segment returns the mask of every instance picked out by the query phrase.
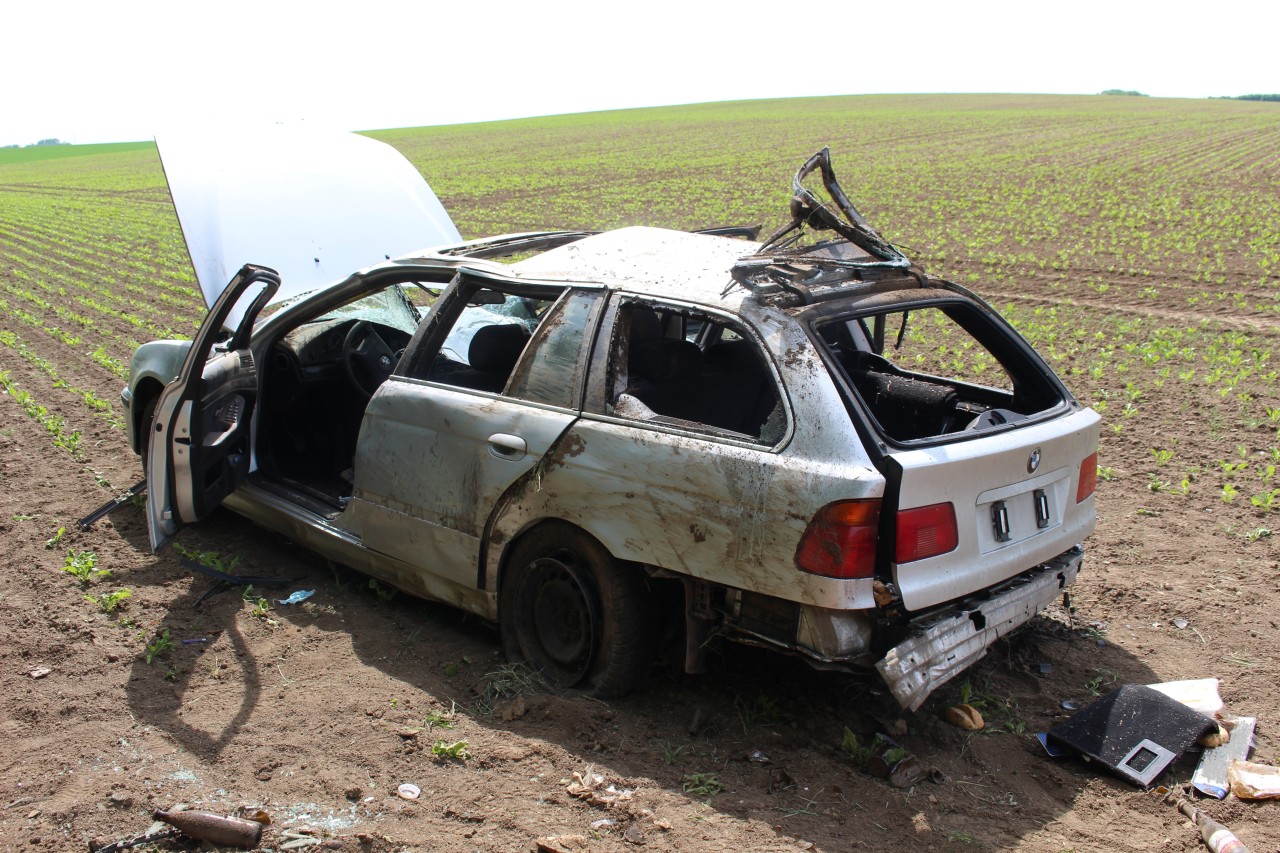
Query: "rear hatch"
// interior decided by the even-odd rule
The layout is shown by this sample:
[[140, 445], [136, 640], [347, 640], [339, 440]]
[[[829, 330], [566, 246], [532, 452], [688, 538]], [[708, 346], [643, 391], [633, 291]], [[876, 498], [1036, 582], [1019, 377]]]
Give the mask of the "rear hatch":
[[[1096, 459], [1099, 417], [1090, 409], [1077, 409], [1070, 414], [1002, 433], [928, 448], [895, 451], [888, 456], [898, 480], [895, 559], [891, 562], [892, 578], [906, 608], [914, 611], [950, 601], [991, 586], [1049, 560], [1084, 540], [1095, 526], [1092, 490], [1087, 487]], [[935, 556], [906, 560], [915, 553], [929, 553], [929, 539], [937, 536], [921, 508], [932, 507], [950, 503], [956, 517], [955, 548]], [[923, 527], [909, 523], [914, 510], [926, 519]], [[1083, 467], [1085, 471], [1087, 495], [1079, 491]]]
[[904, 288], [846, 300], [834, 300], [810, 310], [811, 324], [850, 400], [850, 408], [871, 446], [878, 449], [888, 485], [882, 514], [881, 576], [892, 582], [906, 610], [919, 611], [986, 589], [1052, 558], [1083, 541], [1095, 524], [1092, 492], [1100, 418], [1091, 410], [1082, 408], [1034, 351], [991, 309], [960, 288], [940, 286], [936, 288]]

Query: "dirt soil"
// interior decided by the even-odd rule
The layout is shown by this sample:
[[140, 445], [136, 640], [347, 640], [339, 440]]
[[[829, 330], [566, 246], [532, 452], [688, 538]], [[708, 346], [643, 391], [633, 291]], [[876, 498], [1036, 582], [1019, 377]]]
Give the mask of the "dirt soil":
[[[902, 714], [875, 679], [812, 671], [797, 660], [736, 648], [721, 650], [709, 675], [690, 677], [663, 672], [645, 695], [608, 703], [539, 687], [503, 661], [494, 629], [442, 606], [381, 594], [356, 573], [330, 565], [226, 512], [180, 536], [186, 549], [239, 559], [237, 573], [292, 579], [283, 588], [211, 592], [213, 581], [184, 567], [174, 549], [152, 556], [141, 510], [127, 505], [85, 533], [74, 522], [140, 473], [120, 431], [67, 408], [84, 432], [85, 462], [57, 447], [10, 395], [0, 395], [0, 532], [5, 546], [0, 673], [0, 849], [39, 851], [85, 850], [91, 839], [121, 840], [146, 830], [151, 810], [180, 804], [221, 814], [262, 810], [271, 817], [262, 848], [280, 850], [293, 832], [308, 831], [344, 850], [496, 851], [966, 849], [1188, 851], [1202, 849], [1189, 823], [1153, 796], [1078, 760], [1049, 758], [1032, 736], [1065, 719], [1064, 700], [1083, 704], [1112, 685], [1215, 676], [1230, 711], [1258, 717], [1256, 760], [1276, 763], [1280, 696], [1274, 666], [1280, 584], [1275, 537], [1240, 535], [1268, 522], [1206, 490], [1193, 500], [1147, 487], [1153, 442], [1176, 435], [1178, 452], [1210, 467], [1241, 440], [1254, 452], [1276, 439], [1229, 423], [1223, 436], [1169, 402], [1218, 392], [1170, 385], [1143, 403], [1129, 430], [1104, 430], [1103, 459], [1117, 479], [1099, 484], [1100, 523], [1074, 594], [1075, 613], [1055, 608], [994, 649], [968, 676], [970, 698], [986, 717], [986, 731], [968, 734], [941, 720], [962, 687], [953, 682], [916, 714]], [[888, 731], [938, 779], [900, 789], [865, 772], [841, 746], [847, 728], [863, 742]], [[1280, 804], [1229, 800], [1204, 806], [1255, 851], [1280, 849]], [[91, 552], [111, 575], [83, 584], [62, 569], [70, 550]], [[24, 362], [11, 365], [14, 380], [43, 400], [58, 400], [47, 377]], [[132, 592], [117, 611], [105, 613], [89, 599], [124, 587]], [[106, 398], [118, 390], [111, 376], [72, 377]], [[276, 603], [299, 588], [316, 590], [301, 606]], [[1195, 759], [1170, 773], [1174, 783], [1188, 780]], [[405, 782], [419, 787], [417, 800], [397, 795]], [[158, 849], [195, 849], [166, 841]]]

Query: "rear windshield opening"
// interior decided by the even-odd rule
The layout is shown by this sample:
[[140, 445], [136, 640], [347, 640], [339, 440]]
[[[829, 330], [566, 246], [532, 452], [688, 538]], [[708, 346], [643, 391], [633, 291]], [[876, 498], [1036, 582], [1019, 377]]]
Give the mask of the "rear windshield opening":
[[969, 304], [944, 304], [881, 312], [828, 321], [816, 326], [822, 340], [883, 435], [899, 442], [950, 436], [958, 437], [1022, 421], [1064, 402], [1061, 395], [1039, 362], [1025, 354], [1009, 332]]

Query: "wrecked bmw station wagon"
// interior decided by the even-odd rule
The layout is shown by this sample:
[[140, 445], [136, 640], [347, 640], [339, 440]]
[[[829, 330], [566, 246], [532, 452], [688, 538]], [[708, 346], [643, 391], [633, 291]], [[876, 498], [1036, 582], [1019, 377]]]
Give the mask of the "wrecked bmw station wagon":
[[863, 220], [837, 184], [825, 149], [802, 166], [794, 181], [789, 223], [760, 244], [731, 228], [704, 234], [635, 226], [612, 231], [520, 234], [463, 242], [422, 177], [390, 147], [354, 135], [316, 158], [317, 172], [297, 175], [299, 154], [285, 145], [233, 163], [222, 146], [214, 162], [159, 140], [166, 174], [210, 313], [193, 342], [152, 342], [137, 350], [124, 394], [133, 449], [144, 457], [153, 548], [221, 504], [317, 552], [412, 594], [454, 605], [499, 623], [504, 649], [557, 683], [620, 696], [644, 678], [664, 633], [680, 637], [686, 670], [700, 670], [709, 638], [720, 637], [795, 654], [824, 669], [877, 670], [902, 706], [911, 709], [1063, 592], [1082, 566], [1081, 542], [1093, 529], [1099, 417], [1078, 403], [1037, 353], [979, 296], [921, 271]]

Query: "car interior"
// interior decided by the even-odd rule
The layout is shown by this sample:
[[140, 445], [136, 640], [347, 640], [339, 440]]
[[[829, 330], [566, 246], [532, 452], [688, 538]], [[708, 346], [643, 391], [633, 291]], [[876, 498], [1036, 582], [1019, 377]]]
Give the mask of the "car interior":
[[1019, 356], [1009, 339], [997, 330], [972, 321], [978, 314], [963, 307], [929, 307], [878, 313], [819, 324], [819, 334], [884, 436], [896, 441], [913, 441], [988, 429], [1023, 420], [1062, 401], [1060, 395], [1035, 367]]
[[421, 304], [429, 304], [436, 290], [420, 290], [410, 284], [394, 284], [287, 329], [274, 342], [262, 371], [262, 389], [256, 448], [258, 466], [256, 482], [327, 518], [339, 515], [352, 491], [352, 460], [365, 407], [378, 386], [393, 372], [424, 311], [410, 302], [410, 289]]
[[697, 431], [772, 444], [780, 440], [785, 427], [777, 385], [756, 342], [718, 317], [682, 309], [660, 309], [638, 303], [625, 307], [618, 327], [626, 328], [625, 381], [615, 384], [614, 412], [625, 417], [680, 426]]

